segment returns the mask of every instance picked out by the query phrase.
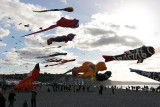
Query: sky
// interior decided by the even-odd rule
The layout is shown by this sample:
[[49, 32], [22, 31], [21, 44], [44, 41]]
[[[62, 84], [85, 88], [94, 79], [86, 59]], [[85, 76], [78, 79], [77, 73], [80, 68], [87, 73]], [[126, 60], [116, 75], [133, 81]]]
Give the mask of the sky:
[[[95, 64], [101, 61], [105, 62], [102, 55], [116, 55], [121, 54], [125, 51], [141, 47], [142, 45], [151, 46], [155, 47], [155, 53], [151, 58], [145, 59], [143, 63], [137, 64], [137, 61], [116, 61], [106, 62], [107, 70], [112, 72], [112, 76], [109, 80], [124, 81], [132, 81], [153, 82], [157, 82], [155, 81], [130, 72], [129, 68], [144, 70], [154, 72], [160, 72], [160, 59], [160, 50], [160, 30], [159, 32], [160, 22], [159, 23], [160, 16], [159, 12], [160, 6], [159, 8], [160, 0], [1, 0], [0, 7], [0, 74], [10, 74], [29, 73], [34, 67], [35, 63], [40, 63], [41, 73], [48, 72], [46, 73], [58, 74], [63, 73], [72, 68], [75, 67], [81, 66], [85, 61], [89, 61]], [[26, 37], [20, 37], [25, 35], [39, 30], [40, 27], [46, 28], [50, 26], [55, 24], [62, 17], [70, 19], [79, 19], [79, 28], [68, 28], [58, 27], [48, 31]], [[45, 63], [41, 63], [45, 60], [35, 58], [39, 56], [45, 56], [57, 52], [65, 52], [68, 54], [65, 56], [60, 56], [55, 58], [70, 59], [76, 59], [76, 61], [66, 63], [62, 65], [55, 66], [49, 67], [44, 67]], [[70, 33], [76, 34], [75, 38], [67, 43], [63, 43], [55, 42], [51, 45], [47, 45], [47, 39], [58, 36], [66, 35]], [[39, 13], [33, 12], [34, 10], [55, 9], [60, 9], [73, 6], [74, 10], [73, 12], [67, 12], [63, 11], [53, 12]], [[58, 46], [63, 46], [60, 48], [53, 48]], [[23, 26], [29, 24], [29, 27], [25, 27]], [[52, 63], [46, 63], [49, 64], [54, 64]]]

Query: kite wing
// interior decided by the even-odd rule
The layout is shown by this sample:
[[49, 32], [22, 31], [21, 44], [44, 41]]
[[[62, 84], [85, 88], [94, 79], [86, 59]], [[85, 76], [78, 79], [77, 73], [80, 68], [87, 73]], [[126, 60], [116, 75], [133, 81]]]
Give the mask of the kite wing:
[[39, 65], [40, 64], [36, 64], [34, 69], [29, 73], [32, 74], [21, 81], [20, 80], [19, 84], [15, 85], [14, 89], [16, 90], [20, 90], [31, 89], [29, 88], [34, 87], [33, 83], [38, 75], [39, 75], [40, 70]]
[[130, 68], [130, 72], [134, 72], [142, 76], [144, 76], [157, 81], [160, 81], [160, 72], [151, 72], [139, 70]]

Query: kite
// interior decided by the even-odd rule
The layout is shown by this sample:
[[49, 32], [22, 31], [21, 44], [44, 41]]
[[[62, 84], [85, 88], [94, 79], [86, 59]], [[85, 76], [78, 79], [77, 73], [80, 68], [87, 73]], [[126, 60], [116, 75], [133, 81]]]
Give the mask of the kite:
[[154, 48], [150, 46], [142, 46], [142, 47], [132, 50], [131, 50], [124, 52], [124, 54], [113, 56], [107, 56], [103, 55], [103, 57], [105, 60], [105, 62], [108, 62], [114, 60], [138, 60], [137, 63], [142, 63], [144, 59], [151, 57], [155, 52]]
[[57, 52], [57, 53], [51, 55], [38, 57], [36, 58], [47, 58], [56, 56], [61, 55], [67, 55], [67, 53], [61, 53]]
[[52, 42], [63, 42], [67, 43], [68, 41], [72, 41], [72, 40], [74, 37], [76, 35], [71, 33], [66, 36], [56, 36], [58, 37], [48, 39], [47, 42], [48, 45], [52, 44]]
[[71, 7], [66, 7], [68, 8], [60, 9], [52, 9], [48, 10], [36, 11], [32, 11], [35, 12], [42, 12], [55, 11], [63, 11], [72, 12], [73, 10], [73, 8]]
[[130, 68], [130, 72], [134, 72], [138, 74], [152, 79], [158, 81], [160, 81], [160, 72], [151, 72], [139, 70]]
[[45, 65], [45, 67], [58, 65], [63, 64], [68, 62], [75, 61], [77, 59], [66, 60], [62, 59], [58, 59], [52, 58], [54, 59], [48, 59], [45, 61], [50, 62], [61, 62], [56, 64], [50, 65]]
[[95, 77], [94, 76], [97, 72], [102, 71], [107, 69], [107, 68], [104, 62], [98, 62], [96, 65], [91, 62], [85, 62], [82, 64], [83, 65], [72, 70], [72, 75], [75, 77], [86, 77], [84, 78], [91, 76], [91, 80], [94, 80]]
[[111, 77], [112, 72], [110, 71], [106, 71], [106, 72], [102, 74], [100, 73], [96, 73], [95, 76], [96, 81], [104, 81]]
[[23, 90], [28, 89], [28, 91], [31, 87], [35, 88], [37, 86], [33, 84], [33, 83], [39, 74], [40, 71], [39, 64], [36, 64], [34, 69], [30, 72], [30, 75], [21, 81], [20, 80], [19, 84], [15, 85], [14, 88], [16, 90]]
[[34, 34], [35, 34], [49, 30], [59, 26], [64, 27], [71, 28], [75, 28], [79, 27], [79, 20], [76, 19], [70, 20], [63, 17], [58, 21], [57, 22], [56, 24], [51, 26], [47, 28], [33, 33], [22, 36], [23, 37], [28, 36]]
[[23, 26], [25, 27], [29, 27], [29, 24], [25, 25]]
[[21, 23], [17, 24], [19, 25], [23, 24]]

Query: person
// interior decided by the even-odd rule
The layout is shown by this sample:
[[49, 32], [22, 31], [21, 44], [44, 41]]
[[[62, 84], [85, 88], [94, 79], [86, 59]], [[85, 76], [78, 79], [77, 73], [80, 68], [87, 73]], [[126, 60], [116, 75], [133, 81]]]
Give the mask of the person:
[[73, 91], [76, 92], [76, 86], [74, 84], [73, 89]]
[[6, 100], [2, 93], [0, 93], [0, 107], [6, 107], [5, 104]]
[[50, 92], [50, 89], [49, 86], [47, 91]]
[[10, 105], [7, 107], [11, 107], [10, 106], [13, 107], [15, 99], [16, 93], [15, 95], [14, 90], [11, 90], [11, 91], [8, 98], [9, 104]]
[[85, 92], [85, 86], [83, 84], [83, 92]]
[[22, 107], [28, 107], [27, 100], [25, 99]]
[[99, 94], [102, 95], [103, 89], [103, 85], [101, 85], [99, 90]]
[[112, 87], [112, 92], [114, 95], [114, 87], [112, 85], [111, 89]]
[[36, 107], [36, 98], [37, 94], [36, 90], [32, 90], [31, 93], [32, 93], [31, 96], [31, 107]]

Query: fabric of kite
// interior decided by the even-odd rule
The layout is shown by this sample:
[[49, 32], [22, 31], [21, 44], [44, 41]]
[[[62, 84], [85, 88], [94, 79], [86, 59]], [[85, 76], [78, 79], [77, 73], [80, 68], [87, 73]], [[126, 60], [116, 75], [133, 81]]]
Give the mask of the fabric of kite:
[[46, 58], [53, 57], [61, 55], [67, 55], [67, 53], [57, 53], [59, 52], [56, 53], [51, 55], [38, 57], [36, 58]]
[[59, 26], [69, 28], [75, 28], [79, 27], [79, 20], [76, 19], [70, 20], [63, 17], [58, 21], [57, 22], [56, 24], [51, 26], [47, 28], [33, 33], [25, 35], [26, 36], [21, 36], [23, 37], [28, 36], [34, 34], [35, 34], [49, 30]]
[[[100, 71], [106, 70], [107, 68], [104, 62], [98, 62], [96, 65], [91, 62], [85, 62], [82, 64], [83, 65], [72, 70], [72, 75], [76, 77], [86, 77], [84, 78], [91, 76], [91, 80], [94, 79], [95, 72], [96, 73]], [[84, 74], [81, 74], [82, 73]]]
[[95, 76], [96, 81], [104, 81], [110, 78], [112, 73], [111, 71], [106, 71], [106, 72], [102, 74], [100, 73], [96, 73]]
[[124, 54], [113, 56], [107, 56], [103, 55], [103, 57], [105, 60], [105, 62], [107, 62], [115, 60], [138, 60], [137, 63], [142, 63], [144, 59], [151, 57], [155, 52], [154, 48], [150, 46], [146, 47], [148, 46], [142, 46], [142, 47], [132, 50], [131, 50], [124, 52]]
[[32, 11], [35, 12], [43, 12], [56, 11], [63, 11], [72, 12], [73, 10], [73, 8], [71, 7], [66, 7], [68, 8], [60, 9], [52, 9], [48, 10], [36, 11]]
[[144, 76], [157, 81], [160, 81], [160, 72], [151, 72], [140, 70], [130, 68], [130, 71], [133, 72], [134, 72], [142, 76]]
[[30, 72], [30, 76], [26, 77], [26, 78], [19, 82], [19, 84], [15, 85], [14, 88], [16, 90], [23, 90], [27, 89], [28, 90], [33, 87], [34, 88], [38, 87], [37, 86], [33, 84], [33, 83], [39, 74], [40, 71], [39, 64], [36, 64], [34, 69]]
[[68, 62], [75, 61], [75, 59], [68, 60], [62, 59], [57, 59], [54, 58], [50, 59], [46, 59], [46, 62], [58, 62], [56, 64], [50, 65], [45, 65], [45, 67], [51, 66], [60, 65]]
[[67, 43], [68, 41], [72, 41], [73, 38], [75, 38], [73, 37], [77, 35], [71, 33], [66, 36], [56, 36], [58, 37], [48, 39], [47, 42], [48, 45], [52, 44], [52, 42], [63, 42]]

